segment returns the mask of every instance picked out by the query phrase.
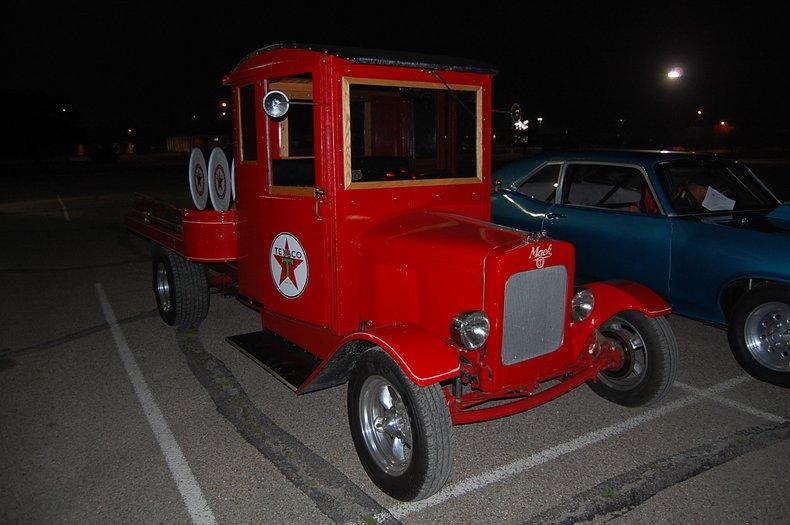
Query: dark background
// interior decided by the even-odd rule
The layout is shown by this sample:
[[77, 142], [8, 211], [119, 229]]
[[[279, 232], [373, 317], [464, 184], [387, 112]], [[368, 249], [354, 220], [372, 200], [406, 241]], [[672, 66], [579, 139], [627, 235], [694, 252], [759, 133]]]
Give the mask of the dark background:
[[[39, 157], [66, 152], [77, 142], [136, 141], [138, 153], [163, 147], [164, 136], [189, 133], [229, 133], [229, 122], [219, 117], [218, 100], [228, 95], [220, 80], [246, 53], [275, 42], [309, 42], [414, 51], [476, 58], [495, 64], [501, 71], [495, 79], [494, 107], [505, 110], [516, 100], [531, 123], [531, 142], [549, 145], [652, 147], [695, 146], [784, 149], [790, 145], [790, 113], [786, 99], [789, 89], [787, 7], [750, 3], [717, 4], [659, 3], [649, 6], [603, 2], [518, 2], [511, 6], [490, 2], [470, 6], [379, 2], [312, 7], [306, 4], [267, 1], [248, 5], [221, 2], [215, 5], [106, 2], [99, 5], [6, 3], [1, 41], [6, 75], [1, 87], [5, 108], [4, 157]], [[666, 71], [677, 64], [686, 74], [675, 83], [666, 79]], [[537, 115], [544, 117], [540, 138], [534, 125]]]

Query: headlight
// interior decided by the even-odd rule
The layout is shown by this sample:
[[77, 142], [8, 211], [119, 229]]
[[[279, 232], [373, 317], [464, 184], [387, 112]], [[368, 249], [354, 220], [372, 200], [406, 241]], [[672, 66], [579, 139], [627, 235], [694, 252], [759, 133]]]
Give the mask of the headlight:
[[577, 322], [585, 320], [591, 313], [595, 304], [594, 294], [588, 289], [581, 289], [574, 294], [572, 301], [572, 319]]
[[451, 330], [452, 340], [457, 344], [469, 350], [474, 350], [480, 348], [486, 341], [490, 332], [490, 323], [486, 314], [481, 311], [475, 311], [458, 314], [453, 320], [451, 326]]

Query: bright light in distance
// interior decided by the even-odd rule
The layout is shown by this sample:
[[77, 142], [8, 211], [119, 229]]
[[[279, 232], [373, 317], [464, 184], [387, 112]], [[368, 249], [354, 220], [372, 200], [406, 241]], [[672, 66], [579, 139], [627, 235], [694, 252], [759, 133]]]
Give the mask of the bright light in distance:
[[703, 112], [700, 108], [698, 111], [697, 109], [697, 115], [700, 116], [704, 113]]
[[540, 124], [542, 124], [543, 120], [543, 117], [537, 117], [537, 122]]
[[720, 125], [722, 126], [726, 126], [726, 121], [722, 120], [721, 122], [720, 120]]
[[224, 111], [222, 111], [221, 114], [223, 117], [227, 115], [228, 114]]
[[529, 127], [529, 120], [518, 120], [514, 122], [514, 126], [516, 130], [527, 130]]
[[675, 67], [668, 71], [666, 76], [670, 79], [676, 79], [680, 78], [683, 74], [683, 69], [679, 67]]
[[128, 127], [127, 131], [130, 135], [132, 133], [132, 129], [130, 127], [129, 129]]
[[220, 107], [222, 108], [226, 108], [228, 107], [228, 103], [225, 101], [220, 101]]

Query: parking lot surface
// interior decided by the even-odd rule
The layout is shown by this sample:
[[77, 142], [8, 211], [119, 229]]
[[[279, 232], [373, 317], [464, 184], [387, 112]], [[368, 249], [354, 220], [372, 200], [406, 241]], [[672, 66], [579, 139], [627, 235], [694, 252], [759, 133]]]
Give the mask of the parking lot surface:
[[54, 165], [14, 167], [17, 184], [0, 201], [0, 287], [0, 522], [174, 522], [215, 523], [356, 522], [563, 523], [613, 521], [617, 523], [787, 523], [790, 509], [790, 390], [758, 382], [743, 373], [728, 350], [725, 331], [677, 316], [670, 319], [681, 350], [678, 380], [666, 399], [647, 408], [629, 409], [608, 403], [584, 387], [541, 407], [510, 418], [453, 428], [454, 465], [449, 483], [434, 497], [406, 504], [385, 497], [369, 480], [356, 457], [346, 417], [345, 386], [298, 397], [224, 341], [226, 336], [259, 330], [258, 315], [229, 298], [212, 295], [209, 316], [197, 332], [178, 332], [163, 323], [154, 309], [148, 244], [123, 229], [122, 221], [136, 190], [187, 205], [186, 168], [177, 163], [149, 165], [122, 162], [88, 169]]

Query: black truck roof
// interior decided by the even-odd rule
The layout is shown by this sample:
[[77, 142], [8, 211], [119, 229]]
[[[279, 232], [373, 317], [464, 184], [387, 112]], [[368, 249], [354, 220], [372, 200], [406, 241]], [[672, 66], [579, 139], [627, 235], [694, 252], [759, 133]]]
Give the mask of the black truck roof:
[[261, 48], [247, 55], [234, 69], [238, 68], [240, 64], [250, 58], [272, 50], [283, 49], [298, 49], [324, 53], [336, 56], [354, 63], [417, 68], [492, 74], [496, 74], [497, 70], [490, 64], [477, 60], [437, 55], [433, 55], [404, 51], [395, 51], [315, 44], [293, 43], [278, 43]]

